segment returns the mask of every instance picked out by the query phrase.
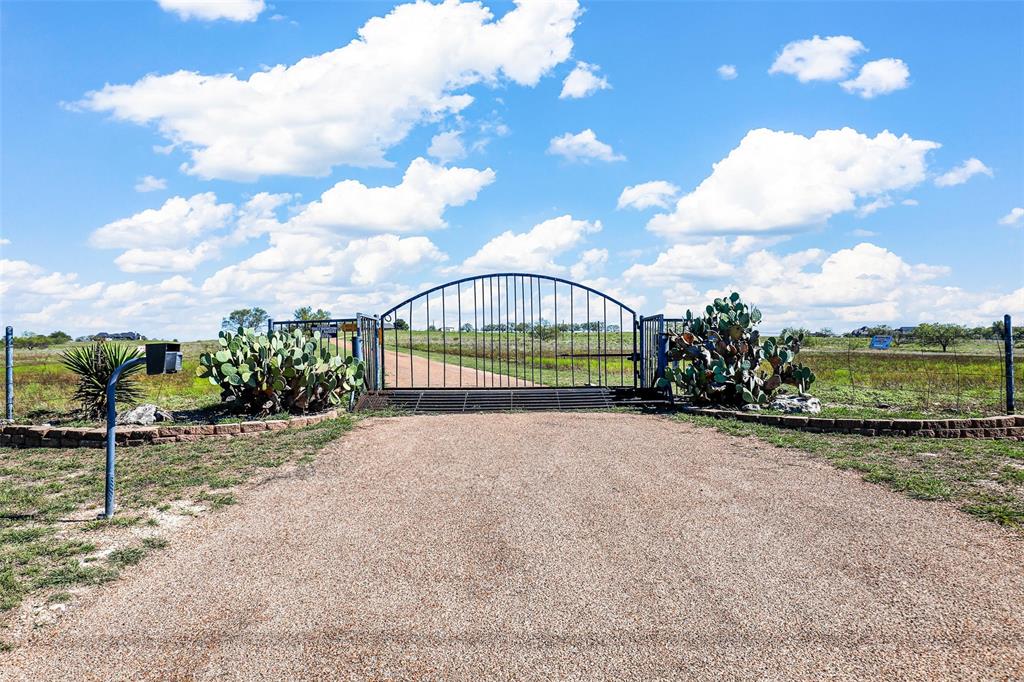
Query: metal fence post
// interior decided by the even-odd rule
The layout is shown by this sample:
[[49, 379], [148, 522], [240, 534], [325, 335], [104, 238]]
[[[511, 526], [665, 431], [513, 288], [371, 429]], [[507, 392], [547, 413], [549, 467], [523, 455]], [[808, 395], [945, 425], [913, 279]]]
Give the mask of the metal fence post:
[[268, 318], [267, 324], [267, 328], [268, 334], [269, 335], [273, 330], [274, 321], [273, 318]]
[[359, 361], [364, 361], [363, 352], [363, 347], [361, 335], [357, 332], [352, 338], [353, 357]]
[[122, 373], [129, 368], [146, 363], [146, 356], [127, 361], [115, 369], [107, 383], [106, 391], [107, 397], [107, 426], [106, 459], [105, 504], [103, 513], [100, 518], [111, 519], [115, 511], [115, 449], [116, 427], [116, 385]]
[[13, 364], [14, 360], [13, 353], [13, 347], [14, 343], [12, 326], [7, 326], [5, 332], [5, 360], [6, 364], [5, 371], [5, 402], [6, 406], [5, 413], [5, 417], [7, 421], [13, 421], [14, 397]]
[[1006, 384], [1006, 404], [1007, 414], [1013, 414], [1015, 410], [1015, 400], [1014, 391], [1015, 387], [1014, 374], [1013, 349], [1013, 334], [1011, 316], [1007, 313], [1004, 317], [1004, 340], [1005, 362]]

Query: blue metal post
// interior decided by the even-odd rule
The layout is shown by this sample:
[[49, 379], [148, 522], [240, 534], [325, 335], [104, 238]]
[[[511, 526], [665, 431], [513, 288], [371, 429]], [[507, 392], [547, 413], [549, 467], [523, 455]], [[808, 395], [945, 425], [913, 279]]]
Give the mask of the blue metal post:
[[647, 370], [646, 365], [647, 363], [646, 352], [644, 316], [640, 316], [639, 321], [639, 332], [640, 376], [640, 388], [647, 388]]
[[13, 347], [14, 343], [12, 326], [7, 326], [5, 332], [5, 359], [6, 363], [5, 374], [5, 384], [6, 388], [5, 397], [6, 404], [5, 417], [7, 421], [13, 421], [14, 397], [13, 364], [14, 360], [13, 353]]
[[107, 428], [106, 451], [106, 472], [105, 503], [104, 512], [100, 518], [109, 519], [113, 517], [115, 509], [115, 447], [116, 425], [116, 385], [122, 373], [129, 368], [146, 363], [146, 357], [141, 357], [130, 360], [117, 367], [112, 374], [107, 384], [106, 390], [107, 398]]
[[362, 361], [364, 360], [362, 339], [360, 334], [356, 333], [352, 338], [353, 357], [357, 360]]
[[1014, 327], [1009, 315], [1002, 315], [1002, 346], [1006, 350], [1007, 356], [1007, 415], [1013, 415], [1015, 407], [1014, 401]]

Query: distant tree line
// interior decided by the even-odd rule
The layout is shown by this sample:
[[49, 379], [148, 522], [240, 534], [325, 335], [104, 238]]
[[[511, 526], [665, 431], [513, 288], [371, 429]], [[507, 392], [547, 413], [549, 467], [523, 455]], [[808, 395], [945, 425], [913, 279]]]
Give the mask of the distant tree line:
[[68, 343], [73, 339], [70, 335], [62, 331], [55, 331], [47, 335], [39, 334], [31, 331], [27, 331], [18, 336], [14, 337], [14, 346], [17, 348], [24, 348], [28, 349], [41, 348]]

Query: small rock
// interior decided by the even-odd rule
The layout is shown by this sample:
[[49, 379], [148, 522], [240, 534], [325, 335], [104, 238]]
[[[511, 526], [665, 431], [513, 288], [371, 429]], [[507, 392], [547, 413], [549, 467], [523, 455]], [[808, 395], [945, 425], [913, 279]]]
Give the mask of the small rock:
[[153, 404], [143, 404], [117, 416], [117, 424], [122, 425], [142, 425], [147, 426], [157, 422], [173, 421], [173, 415]]
[[753, 403], [747, 403], [749, 404], [744, 404], [741, 408], [742, 411], [752, 412], [755, 411], [760, 411], [761, 409], [760, 405]]
[[822, 408], [820, 402], [817, 398], [809, 396], [791, 395], [780, 395], [773, 400], [769, 405], [770, 409], [777, 410], [789, 413], [808, 413], [815, 414], [820, 413]]

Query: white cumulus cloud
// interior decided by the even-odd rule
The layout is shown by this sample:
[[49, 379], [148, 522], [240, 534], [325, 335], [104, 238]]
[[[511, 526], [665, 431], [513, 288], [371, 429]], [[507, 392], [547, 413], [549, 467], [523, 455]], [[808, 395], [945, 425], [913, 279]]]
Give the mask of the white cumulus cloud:
[[840, 83], [841, 87], [848, 92], [856, 94], [865, 99], [870, 99], [880, 95], [907, 88], [909, 84], [910, 70], [902, 60], [893, 58], [886, 58], [868, 62], [862, 66], [857, 77]]
[[573, 98], [584, 98], [600, 90], [609, 89], [611, 86], [605, 77], [596, 74], [600, 67], [580, 61], [564, 80], [562, 90], [560, 94], [560, 99]]
[[849, 36], [834, 36], [822, 38], [817, 35], [810, 39], [787, 43], [772, 65], [768, 73], [783, 73], [793, 75], [801, 82], [820, 80], [831, 81], [846, 77], [853, 68], [852, 58], [866, 50], [861, 42]]
[[357, 38], [339, 49], [302, 59], [291, 66], [278, 65], [240, 80], [233, 74], [205, 74], [184, 70], [165, 75], [148, 75], [132, 84], [110, 84], [87, 94], [76, 106], [140, 125], [153, 124], [172, 143], [191, 154], [186, 172], [205, 178], [252, 180], [265, 175], [327, 175], [334, 165], [387, 166], [386, 151], [404, 139], [415, 125], [461, 112], [475, 99], [464, 91], [474, 84], [496, 85], [504, 81], [531, 87], [555, 66], [569, 58], [578, 10], [577, 0], [523, 0], [498, 20], [481, 3], [451, 1], [438, 4], [423, 2], [400, 5], [385, 16], [372, 18], [359, 30]]
[[733, 65], [729, 64], [723, 64], [716, 69], [719, 76], [724, 80], [731, 80], [736, 78], [738, 74], [737, 68]]
[[677, 283], [682, 276], [703, 277], [719, 277], [731, 275], [734, 271], [734, 267], [729, 261], [729, 246], [725, 238], [716, 238], [702, 244], [677, 244], [658, 255], [652, 264], [633, 264], [622, 274], [627, 281], [639, 280], [650, 287], [666, 287]]
[[465, 260], [461, 268], [466, 271], [477, 272], [508, 270], [542, 273], [561, 273], [566, 269], [555, 262], [554, 258], [582, 244], [587, 235], [599, 232], [602, 227], [600, 221], [575, 220], [571, 215], [563, 215], [537, 224], [531, 230], [521, 233], [506, 231], [490, 240], [474, 254]]
[[640, 210], [652, 207], [668, 208], [668, 201], [675, 197], [681, 189], [668, 181], [656, 180], [624, 188], [618, 199], [617, 208], [621, 209], [629, 207]]
[[1002, 225], [1015, 226], [1024, 221], [1024, 208], [1020, 207], [1015, 207], [1010, 210], [1010, 212], [1001, 218], [997, 221]]
[[334, 185], [289, 221], [289, 228], [305, 230], [316, 229], [349, 229], [388, 232], [407, 232], [442, 228], [446, 226], [443, 215], [449, 206], [460, 206], [476, 198], [479, 191], [494, 181], [495, 173], [490, 169], [481, 170], [436, 165], [422, 158], [416, 158], [410, 163], [400, 184], [392, 186], [369, 187], [355, 180], [344, 180]]
[[761, 129], [751, 130], [726, 157], [714, 165], [712, 173], [693, 191], [680, 198], [672, 212], [655, 215], [648, 223], [648, 229], [669, 238], [698, 233], [748, 233], [794, 228], [823, 222], [834, 214], [854, 210], [858, 199], [881, 197], [889, 192], [910, 188], [922, 182], [926, 175], [926, 152], [941, 145], [927, 140], [918, 140], [884, 131], [872, 138], [851, 128], [818, 131], [810, 138], [794, 133]]
[[982, 174], [992, 177], [994, 172], [978, 159], [973, 157], [966, 160], [959, 165], [935, 178], [934, 184], [939, 187], [948, 187], [962, 184], [966, 182], [975, 175]]
[[143, 193], [166, 189], [167, 185], [166, 179], [156, 177], [149, 175], [142, 177], [135, 185], [134, 188], [136, 192]]
[[128, 248], [135, 247], [172, 246], [226, 226], [234, 213], [234, 206], [229, 203], [218, 204], [214, 192], [206, 192], [187, 198], [177, 196], [170, 198], [159, 209], [147, 209], [126, 218], [111, 222], [94, 231], [90, 238], [91, 245], [100, 248]]
[[446, 164], [452, 161], [464, 158], [467, 152], [460, 135], [460, 131], [446, 131], [437, 134], [432, 138], [431, 143], [427, 150], [429, 155], [439, 160], [442, 164]]
[[177, 14], [183, 21], [192, 19], [210, 21], [221, 19], [243, 22], [254, 21], [265, 8], [265, 0], [156, 0], [163, 10]]
[[624, 156], [615, 153], [610, 145], [600, 141], [593, 130], [588, 128], [576, 134], [568, 133], [551, 139], [547, 152], [551, 154], [561, 156], [570, 161], [583, 161], [596, 160], [610, 162], [624, 160]]

